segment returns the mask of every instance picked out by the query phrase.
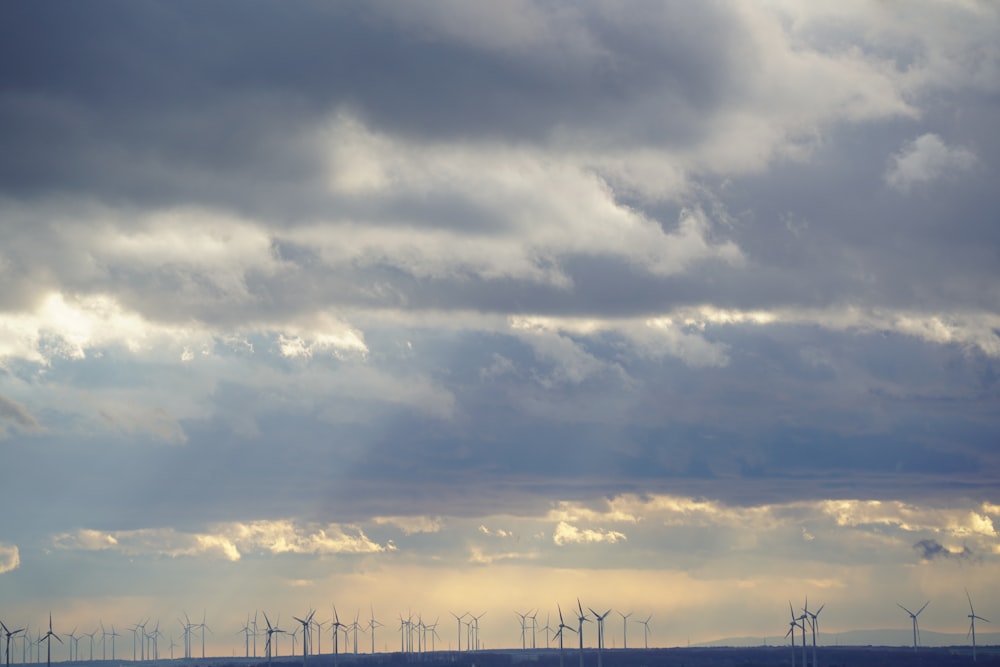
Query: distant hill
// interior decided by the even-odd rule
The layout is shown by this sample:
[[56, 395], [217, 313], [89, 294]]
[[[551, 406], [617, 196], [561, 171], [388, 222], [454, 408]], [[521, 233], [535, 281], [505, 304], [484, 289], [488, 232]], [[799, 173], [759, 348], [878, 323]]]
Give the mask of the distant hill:
[[[857, 630], [838, 633], [821, 633], [817, 638], [817, 644], [824, 646], [912, 646], [913, 638], [911, 629], [878, 629], [874, 630]], [[771, 636], [765, 638], [759, 637], [731, 637], [692, 645], [692, 646], [719, 647], [723, 646], [744, 647], [767, 645], [787, 645], [790, 641], [786, 638]], [[971, 645], [971, 639], [962, 633], [944, 633], [921, 629], [920, 634], [920, 645], [930, 647], [963, 646]], [[1000, 632], [980, 632], [977, 623], [977, 646], [1000, 646]], [[811, 645], [811, 635], [807, 634], [807, 642]], [[801, 634], [797, 634], [797, 641], [801, 643]]]

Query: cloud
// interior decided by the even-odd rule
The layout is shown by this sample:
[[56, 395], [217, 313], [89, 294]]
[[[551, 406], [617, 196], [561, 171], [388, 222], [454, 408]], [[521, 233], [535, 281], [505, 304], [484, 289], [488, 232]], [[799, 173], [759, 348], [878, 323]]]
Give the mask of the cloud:
[[441, 531], [445, 526], [445, 522], [443, 518], [439, 516], [375, 516], [370, 520], [376, 525], [389, 525], [394, 526], [402, 530], [405, 535], [409, 535], [425, 533], [436, 533]]
[[930, 539], [923, 539], [914, 544], [913, 548], [918, 551], [921, 559], [925, 561], [930, 561], [938, 559], [958, 559], [967, 560], [973, 558], [973, 552], [967, 545], [958, 550], [949, 549], [937, 541]]
[[41, 426], [35, 417], [28, 411], [26, 407], [15, 401], [0, 394], [0, 437], [3, 437], [7, 432], [6, 422], [23, 431], [34, 432], [41, 430]]
[[913, 186], [943, 179], [953, 179], [963, 172], [969, 171], [976, 166], [978, 159], [972, 151], [963, 147], [948, 147], [939, 136], [929, 133], [916, 138], [904, 145], [900, 151], [891, 157], [883, 178], [890, 187], [904, 193], [909, 191]]
[[487, 553], [482, 547], [476, 546], [471, 546], [468, 561], [471, 563], [479, 565], [488, 565], [503, 561], [522, 560], [532, 560], [538, 558], [538, 554], [534, 552], [511, 552]]
[[0, 542], [0, 575], [9, 572], [19, 567], [20, 563], [20, 556], [18, 546]]
[[502, 529], [491, 529], [481, 524], [478, 529], [480, 533], [491, 537], [508, 538], [515, 538], [513, 531]]
[[240, 560], [244, 555], [256, 552], [323, 555], [376, 553], [394, 549], [389, 545], [381, 545], [370, 540], [360, 528], [335, 524], [303, 526], [290, 520], [221, 523], [211, 526], [209, 532], [201, 533], [182, 532], [171, 528], [102, 532], [86, 529], [54, 536], [51, 542], [60, 549], [93, 551], [114, 550], [133, 556], [195, 557], [205, 556], [234, 561]]
[[561, 520], [556, 526], [553, 532], [553, 542], [557, 545], [561, 546], [574, 543], [606, 543], [613, 544], [627, 540], [626, 535], [618, 531], [597, 529], [581, 529]]

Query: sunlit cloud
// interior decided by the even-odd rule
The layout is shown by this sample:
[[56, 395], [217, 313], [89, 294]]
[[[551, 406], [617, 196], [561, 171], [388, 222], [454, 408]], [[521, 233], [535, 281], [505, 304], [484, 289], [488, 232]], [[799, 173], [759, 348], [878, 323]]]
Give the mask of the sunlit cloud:
[[480, 525], [478, 529], [480, 533], [488, 536], [502, 538], [510, 538], [514, 537], [514, 533], [511, 531], [503, 529], [492, 529], [488, 528], [484, 525]]
[[20, 555], [18, 547], [12, 544], [0, 543], [0, 575], [9, 572], [19, 567], [20, 563]]
[[822, 511], [835, 519], [838, 525], [854, 527], [893, 526], [908, 532], [917, 532], [925, 530], [949, 534], [957, 537], [977, 535], [990, 538], [998, 536], [991, 517], [986, 512], [987, 506], [983, 506], [983, 513], [961, 508], [942, 508], [924, 507], [898, 501], [875, 501], [839, 500], [822, 502], [819, 506]]
[[444, 518], [437, 516], [376, 516], [370, 520], [376, 525], [388, 525], [393, 526], [399, 529], [406, 535], [410, 535], [422, 533], [436, 533], [441, 531], [445, 526]]
[[606, 543], [613, 544], [627, 540], [626, 535], [618, 531], [586, 528], [582, 529], [561, 520], [556, 526], [553, 532], [553, 542], [560, 546], [575, 543]]
[[210, 533], [187, 533], [168, 528], [104, 532], [84, 530], [56, 535], [52, 543], [60, 549], [95, 550], [116, 550], [128, 555], [177, 557], [186, 556], [208, 556], [234, 561], [254, 552], [309, 554], [315, 555], [376, 553], [393, 549], [393, 547], [372, 542], [359, 527], [330, 524], [324, 526], [303, 526], [287, 520], [221, 524], [215, 525]]

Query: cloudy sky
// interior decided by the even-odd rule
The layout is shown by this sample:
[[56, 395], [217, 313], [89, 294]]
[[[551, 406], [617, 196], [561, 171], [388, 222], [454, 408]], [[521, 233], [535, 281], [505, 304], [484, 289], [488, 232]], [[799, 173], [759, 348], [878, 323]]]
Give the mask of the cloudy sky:
[[[454, 646], [459, 632], [450, 613], [482, 613], [481, 642], [489, 647], [521, 645], [517, 611], [539, 610], [539, 627], [563, 605], [630, 612], [629, 643], [638, 641], [651, 614], [649, 645], [670, 646], [740, 635], [780, 638], [787, 627], [787, 601], [825, 603], [823, 631], [910, 626], [899, 607], [933, 602], [920, 618], [922, 628], [965, 633], [968, 587], [986, 618], [1000, 617], [1000, 426], [1000, 9], [992, 2], [466, 2], [4, 2], [0, 18], [0, 619], [38, 629], [52, 610], [56, 632], [157, 619], [177, 639], [183, 612], [208, 620], [210, 653], [243, 652], [240, 627], [257, 609], [287, 620], [310, 609], [379, 619], [378, 649], [399, 647], [398, 615], [440, 618], [440, 646]], [[623, 623], [615, 614], [607, 645], [622, 646]]]

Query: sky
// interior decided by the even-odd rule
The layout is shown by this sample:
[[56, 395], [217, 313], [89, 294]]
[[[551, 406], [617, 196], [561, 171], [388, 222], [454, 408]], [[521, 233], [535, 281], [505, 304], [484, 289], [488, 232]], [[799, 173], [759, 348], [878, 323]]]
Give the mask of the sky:
[[460, 634], [452, 613], [482, 614], [479, 641], [488, 648], [521, 646], [518, 613], [538, 610], [539, 629], [573, 607], [609, 609], [608, 646], [638, 645], [649, 617], [649, 646], [676, 646], [741, 635], [782, 642], [790, 604], [823, 607], [820, 642], [844, 630], [911, 627], [905, 612], [929, 601], [920, 628], [966, 634], [969, 591], [985, 619], [1000, 616], [1000, 122], [1000, 7], [988, 1], [843, 2], [556, 2], [547, 0], [384, 2], [3, 2], [0, 22], [0, 621], [36, 632], [52, 613], [56, 633], [156, 622], [177, 643], [182, 614], [207, 621], [209, 654], [244, 653], [242, 626], [259, 611], [283, 625], [315, 608], [318, 619], [375, 615], [377, 650], [398, 648], [400, 615], [439, 621], [437, 647], [454, 648]]

